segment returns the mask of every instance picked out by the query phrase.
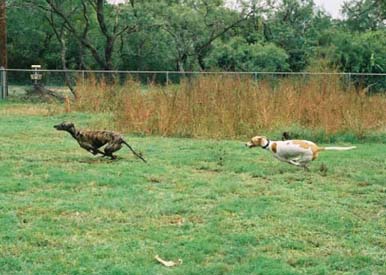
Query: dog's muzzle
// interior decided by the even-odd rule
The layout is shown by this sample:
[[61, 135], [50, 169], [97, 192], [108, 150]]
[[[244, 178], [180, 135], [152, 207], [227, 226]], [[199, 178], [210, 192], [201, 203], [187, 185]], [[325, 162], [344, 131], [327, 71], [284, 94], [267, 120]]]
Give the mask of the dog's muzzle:
[[249, 148], [255, 147], [255, 145], [253, 143], [249, 142], [244, 145]]

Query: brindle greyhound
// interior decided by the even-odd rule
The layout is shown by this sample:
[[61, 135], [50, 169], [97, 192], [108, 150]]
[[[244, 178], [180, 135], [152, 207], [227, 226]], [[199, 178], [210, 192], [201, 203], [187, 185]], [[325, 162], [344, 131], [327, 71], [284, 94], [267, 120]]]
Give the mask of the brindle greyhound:
[[[76, 139], [80, 146], [91, 153], [95, 155], [99, 153], [112, 159], [116, 159], [116, 157], [113, 153], [121, 149], [123, 143], [133, 152], [133, 154], [145, 162], [146, 161], [140, 154], [136, 153], [130, 145], [125, 141], [121, 135], [115, 132], [111, 131], [102, 131], [80, 130], [76, 129], [74, 124], [70, 122], [61, 122], [63, 123], [54, 126], [55, 129], [69, 132], [74, 139]], [[103, 153], [99, 148], [106, 145]]]

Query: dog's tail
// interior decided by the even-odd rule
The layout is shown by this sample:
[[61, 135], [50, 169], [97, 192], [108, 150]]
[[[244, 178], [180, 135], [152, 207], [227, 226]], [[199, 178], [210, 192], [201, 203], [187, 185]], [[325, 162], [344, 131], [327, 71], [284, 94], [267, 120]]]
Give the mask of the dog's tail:
[[146, 163], [146, 160], [141, 156], [143, 155], [139, 154], [136, 152], [134, 150], [126, 141], [122, 139], [122, 142], [131, 150], [133, 154], [139, 158], [144, 162]]
[[349, 147], [319, 147], [319, 151], [332, 150], [338, 151], [342, 151], [351, 150], [356, 148], [356, 146], [351, 146]]

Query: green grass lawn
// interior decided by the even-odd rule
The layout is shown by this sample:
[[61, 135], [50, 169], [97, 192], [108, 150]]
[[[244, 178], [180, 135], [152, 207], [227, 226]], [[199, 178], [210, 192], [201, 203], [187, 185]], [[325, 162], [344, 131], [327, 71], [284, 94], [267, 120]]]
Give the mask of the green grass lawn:
[[[0, 274], [386, 274], [386, 144], [357, 144], [357, 150], [342, 152], [322, 152], [317, 160], [310, 165], [311, 173], [275, 160], [267, 151], [246, 148], [243, 141], [204, 140], [152, 137], [126, 137], [130, 144], [148, 160], [148, 165], [134, 157], [126, 147], [118, 152], [119, 160], [112, 161], [91, 155], [79, 147], [69, 134], [53, 130], [53, 125], [64, 120], [71, 120], [84, 127], [91, 127], [104, 117], [79, 113], [53, 115], [48, 111], [35, 111], [46, 106], [0, 103]], [[154, 260], [156, 254], [167, 260], [182, 259], [183, 263], [175, 268], [164, 267]], [[322, 164], [328, 168], [327, 173], [318, 171]]]

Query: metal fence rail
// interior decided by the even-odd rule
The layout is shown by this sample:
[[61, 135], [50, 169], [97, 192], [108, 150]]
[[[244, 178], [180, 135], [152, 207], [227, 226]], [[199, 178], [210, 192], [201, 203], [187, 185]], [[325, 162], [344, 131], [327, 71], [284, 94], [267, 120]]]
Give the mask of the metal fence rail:
[[[137, 71], [115, 70], [73, 70], [51, 69], [39, 69], [40, 72], [59, 72], [63, 73], [67, 72], [72, 73], [98, 73], [115, 74], [119, 73], [128, 74], [182, 74], [180, 75], [199, 74], [205, 75], [207, 74], [230, 75], [252, 75], [256, 74], [261, 75], [336, 75], [371, 76], [386, 76], [386, 73], [366, 73], [344, 72], [254, 72], [220, 71], [183, 71], [185, 72], [177, 71]], [[6, 71], [13, 72], [34, 72], [36, 69], [5, 69]]]
[[208, 71], [204, 72], [196, 71], [187, 71], [183, 72], [177, 71], [135, 71], [115, 70], [111, 71], [103, 70], [64, 70], [58, 69], [52, 70], [36, 68], [30, 69], [8, 69], [0, 68], [0, 74], [1, 90], [0, 99], [5, 99], [8, 95], [13, 96], [17, 96], [23, 93], [38, 82], [47, 87], [51, 87], [55, 89], [66, 89], [66, 76], [74, 81], [77, 80], [85, 80], [91, 76], [98, 78], [110, 77], [123, 83], [129, 78], [140, 81], [144, 84], [151, 83], [157, 83], [163, 85], [178, 83], [185, 78], [193, 78], [199, 76], [210, 76], [249, 77], [256, 80], [260, 80], [265, 79], [274, 82], [278, 79], [289, 77], [303, 81], [315, 77], [335, 76], [342, 79], [343, 86], [348, 87], [355, 85], [363, 87], [369, 87], [378, 92], [386, 92], [386, 73], [363, 73], [341, 72], [224, 72]]

